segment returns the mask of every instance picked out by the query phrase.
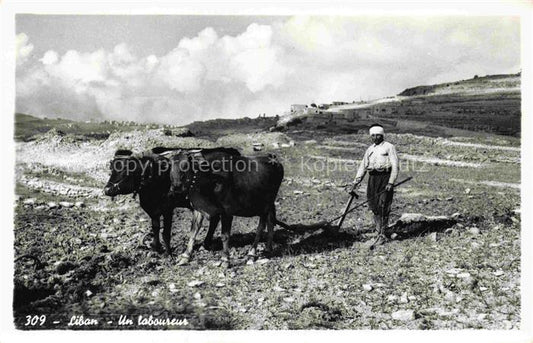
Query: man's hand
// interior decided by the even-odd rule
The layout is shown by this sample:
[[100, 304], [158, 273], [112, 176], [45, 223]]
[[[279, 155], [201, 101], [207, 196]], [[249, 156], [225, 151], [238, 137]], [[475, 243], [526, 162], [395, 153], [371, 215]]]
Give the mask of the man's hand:
[[385, 188], [386, 191], [389, 192], [393, 190], [393, 185], [392, 183], [388, 183]]

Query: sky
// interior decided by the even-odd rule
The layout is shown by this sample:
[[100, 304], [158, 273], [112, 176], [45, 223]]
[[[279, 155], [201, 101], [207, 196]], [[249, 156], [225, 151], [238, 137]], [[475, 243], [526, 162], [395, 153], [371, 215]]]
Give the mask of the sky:
[[408, 87], [455, 81], [490, 74], [516, 73], [520, 71], [520, 18], [510, 16], [267, 16], [85, 15], [42, 15], [16, 14], [16, 112], [51, 118], [58, 117], [79, 120], [119, 120], [181, 125], [197, 120], [283, 114], [293, 104], [303, 104], [367, 100], [396, 95]]

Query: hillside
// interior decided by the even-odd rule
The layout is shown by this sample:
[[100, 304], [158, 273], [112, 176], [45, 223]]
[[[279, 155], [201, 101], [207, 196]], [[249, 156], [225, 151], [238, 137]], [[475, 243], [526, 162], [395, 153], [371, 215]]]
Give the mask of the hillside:
[[78, 122], [70, 120], [41, 118], [19, 113], [15, 113], [15, 141], [30, 141], [36, 139], [53, 128], [59, 135], [68, 135], [71, 139], [80, 141], [96, 139], [107, 139], [111, 133], [151, 129], [162, 129], [169, 135], [185, 136], [190, 135], [214, 140], [237, 131], [244, 134], [250, 134], [267, 131], [272, 128], [281, 131], [289, 129], [319, 131], [326, 135], [332, 134], [355, 133], [366, 130], [369, 125], [377, 121], [383, 124], [390, 133], [410, 133], [436, 137], [469, 136], [478, 136], [488, 133], [520, 137], [521, 102], [520, 74], [493, 75], [434, 85], [418, 86], [406, 89], [396, 96], [369, 101], [330, 107], [317, 113], [296, 112], [280, 117], [270, 117], [226, 119], [218, 119], [194, 122], [184, 127], [164, 125], [109, 121], [97, 122]]
[[268, 131], [269, 128], [276, 125], [278, 117], [261, 117], [253, 118], [243, 117], [245, 118], [229, 119], [218, 119], [203, 121], [197, 121], [187, 125], [187, 127], [195, 136], [210, 139], [216, 139], [223, 136], [237, 132], [244, 134], [251, 134], [264, 131]]
[[508, 75], [507, 74], [499, 75], [490, 75], [482, 77], [475, 76], [471, 79], [448, 83], [425, 86], [420, 86], [409, 88], [397, 95], [399, 96], [410, 96], [427, 95], [446, 94], [466, 92], [470, 91], [470, 92], [494, 90], [515, 90], [520, 91], [520, 73]]
[[277, 117], [242, 118], [232, 119], [218, 119], [203, 121], [196, 121], [184, 127], [168, 125], [150, 124], [140, 124], [132, 122], [103, 121], [101, 122], [80, 122], [64, 119], [59, 119], [39, 118], [31, 115], [19, 113], [15, 113], [15, 141], [31, 141], [40, 138], [52, 129], [52, 135], [68, 135], [69, 139], [77, 141], [95, 140], [106, 140], [112, 133], [121, 132], [129, 132], [137, 130], [147, 130], [160, 129], [164, 131], [166, 135], [183, 137], [190, 136], [195, 136], [215, 140], [220, 137], [237, 131], [241, 133], [254, 133], [266, 131], [271, 127], [275, 125], [278, 119]]
[[429, 133], [433, 135], [445, 135], [446, 127], [477, 132], [491, 133], [520, 137], [521, 104], [520, 73], [505, 75], [492, 75], [449, 83], [408, 88], [395, 96], [369, 101], [330, 107], [318, 113], [292, 113], [280, 119], [277, 127], [282, 130], [290, 126], [295, 126], [339, 132], [355, 132], [377, 121], [383, 122], [391, 132], [404, 132]]
[[54, 119], [46, 118], [39, 118], [31, 115], [19, 113], [15, 113], [15, 130], [14, 137], [16, 141], [30, 141], [35, 139], [39, 136], [53, 129], [60, 135], [68, 135], [75, 136], [76, 140], [99, 139], [107, 139], [112, 132], [125, 132], [137, 129], [153, 129], [160, 126], [154, 124], [148, 125], [139, 124], [131, 122], [120, 122], [110, 121], [94, 122], [90, 121], [86, 122], [79, 122], [60, 118]]

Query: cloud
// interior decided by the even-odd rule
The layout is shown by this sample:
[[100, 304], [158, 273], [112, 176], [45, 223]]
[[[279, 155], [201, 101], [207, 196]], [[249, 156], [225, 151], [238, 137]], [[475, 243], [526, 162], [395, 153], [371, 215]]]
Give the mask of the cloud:
[[258, 92], [270, 86], [276, 88], [281, 87], [291, 70], [285, 63], [283, 49], [273, 44], [272, 39], [273, 32], [270, 26], [251, 24], [244, 33], [236, 37], [225, 37], [219, 42], [220, 50], [226, 53], [225, 57], [229, 62], [227, 72], [224, 76], [228, 79], [234, 78], [238, 82], [243, 82], [252, 93]]
[[42, 65], [49, 65], [54, 64], [58, 62], [58, 56], [57, 52], [50, 50], [49, 49], [39, 61], [40, 61], [44, 64]]
[[259, 92], [269, 86], [280, 87], [290, 69], [281, 62], [283, 58], [283, 51], [277, 46], [272, 45], [272, 27], [264, 25], [251, 24], [246, 31], [236, 37], [226, 36], [219, 38], [216, 32], [211, 28], [206, 28], [193, 38], [184, 38], [179, 42], [178, 47], [160, 59], [161, 63], [158, 70], [157, 77], [173, 89], [183, 93], [196, 92], [208, 82], [223, 83], [244, 83], [251, 93]]
[[108, 64], [106, 62], [106, 54], [103, 50], [99, 50], [92, 53], [80, 53], [74, 50], [70, 50], [56, 63], [45, 65], [45, 69], [50, 75], [50, 76], [58, 78], [69, 86], [74, 86], [78, 85], [82, 86], [86, 86], [91, 82], [102, 82], [106, 80]]
[[163, 55], [138, 56], [129, 45], [120, 42], [110, 51], [102, 49], [90, 52], [70, 50], [61, 55], [53, 50], [46, 51], [39, 60], [28, 60], [34, 48], [24, 33], [17, 35], [17, 110], [28, 113], [84, 119], [96, 118], [182, 124], [192, 121], [220, 117], [255, 116], [260, 113], [281, 114], [292, 103], [330, 102], [336, 100], [351, 101], [393, 95], [416, 85], [452, 81], [490, 73], [515, 72], [520, 65], [520, 26], [513, 18], [499, 17], [295, 17], [267, 25], [251, 24], [241, 34], [220, 36], [213, 28], [207, 27], [192, 37], [183, 37]]
[[28, 59], [30, 55], [34, 48], [33, 44], [28, 44], [29, 39], [27, 35], [25, 33], [21, 33], [16, 36], [15, 45], [17, 46], [15, 47], [16, 55], [16, 60], [17, 66], [24, 64]]
[[175, 90], [181, 93], [186, 93], [198, 91], [202, 84], [205, 73], [205, 67], [201, 62], [193, 58], [189, 52], [185, 49], [178, 48], [162, 58], [160, 65], [157, 71], [156, 77], [166, 84], [170, 89]]

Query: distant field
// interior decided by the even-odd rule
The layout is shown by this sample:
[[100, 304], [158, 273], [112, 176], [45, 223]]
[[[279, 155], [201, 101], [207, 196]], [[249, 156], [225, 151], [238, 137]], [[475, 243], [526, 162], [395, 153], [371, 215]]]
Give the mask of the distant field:
[[52, 129], [59, 131], [65, 134], [75, 135], [82, 139], [84, 138], [89, 139], [106, 139], [113, 132], [124, 132], [136, 129], [143, 129], [160, 127], [157, 125], [145, 125], [133, 123], [103, 122], [80, 122], [64, 119], [60, 119], [38, 118], [27, 114], [15, 113], [15, 141], [26, 141], [34, 139], [37, 135], [45, 133]]
[[246, 118], [228, 119], [219, 119], [196, 122], [186, 125], [196, 136], [201, 138], [203, 137], [215, 140], [220, 137], [237, 132], [243, 134], [267, 131], [271, 127], [276, 125], [278, 118], [274, 117], [256, 118]]
[[419, 86], [407, 89], [400, 93], [401, 96], [412, 96], [432, 94], [439, 94], [454, 93], [474, 90], [501, 89], [519, 89], [521, 84], [521, 73], [513, 74], [489, 75], [480, 77], [476, 75], [474, 78], [470, 79], [427, 86]]
[[473, 131], [515, 136], [520, 136], [521, 126], [521, 96], [518, 92], [499, 95], [495, 94], [485, 95], [462, 96], [443, 95], [426, 97], [414, 108], [401, 111], [393, 107], [392, 112], [387, 114], [380, 114], [378, 118], [386, 118], [400, 121], [405, 120], [413, 120], [441, 126]]
[[[279, 125], [281, 129], [287, 125], [295, 128], [319, 130], [340, 133], [354, 133], [365, 128], [373, 122], [380, 122], [386, 124], [389, 132], [402, 132], [436, 136], [456, 135], [443, 128], [451, 128], [465, 130], [464, 134], [470, 134], [467, 132], [489, 133], [519, 137], [521, 133], [521, 104], [520, 73], [510, 75], [492, 75], [454, 82], [427, 86], [420, 86], [407, 89], [398, 95], [370, 101], [343, 105], [329, 108], [334, 112], [355, 111], [359, 118], [352, 121], [342, 120], [336, 124], [334, 120], [330, 120], [328, 124], [306, 119], [316, 115], [301, 112], [289, 114], [282, 118]], [[417, 125], [406, 125], [406, 120]]]
[[[52, 129], [64, 134], [70, 135], [74, 138], [79, 140], [96, 139], [100, 140], [108, 138], [111, 133], [118, 132], [127, 132], [137, 130], [160, 129], [176, 130], [181, 131], [182, 127], [169, 125], [149, 124], [141, 124], [129, 122], [78, 122], [65, 119], [60, 119], [38, 118], [27, 114], [15, 113], [15, 141], [30, 141], [47, 132]], [[267, 130], [276, 124], [277, 118], [273, 117], [267, 117], [265, 118], [256, 118], [252, 119], [248, 118], [230, 119], [218, 119], [201, 122], [194, 122], [186, 126], [194, 136], [205, 137], [216, 140], [217, 138], [236, 131], [246, 133], [261, 132]]]

